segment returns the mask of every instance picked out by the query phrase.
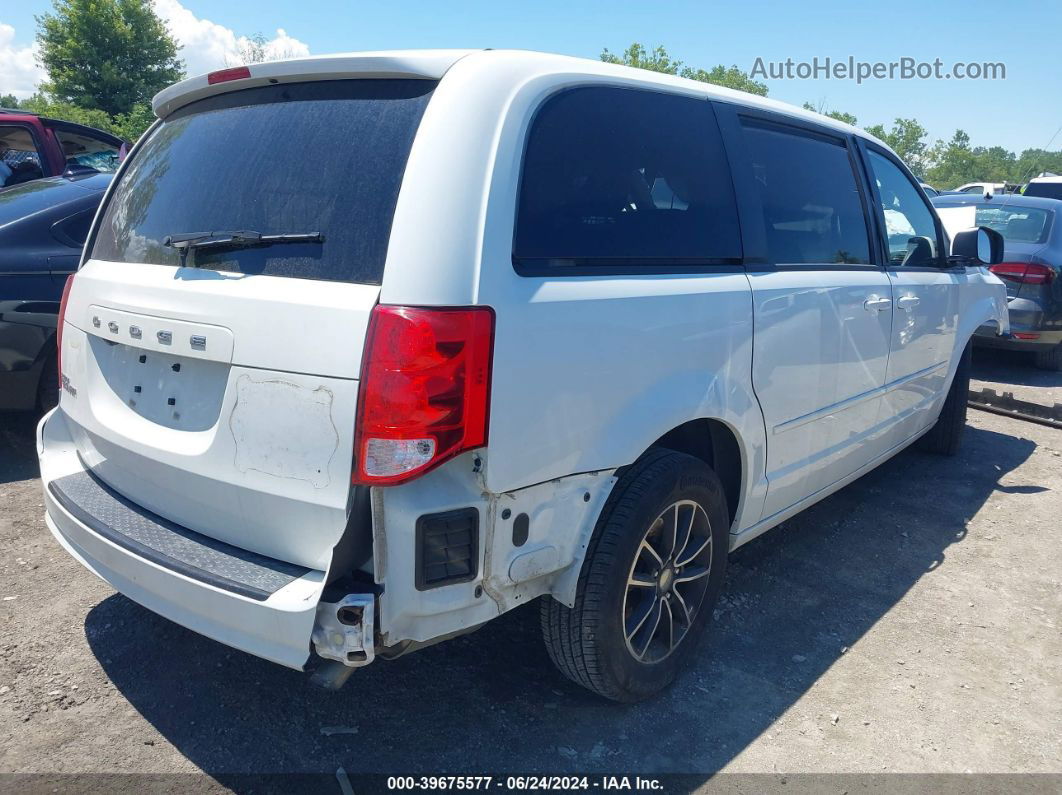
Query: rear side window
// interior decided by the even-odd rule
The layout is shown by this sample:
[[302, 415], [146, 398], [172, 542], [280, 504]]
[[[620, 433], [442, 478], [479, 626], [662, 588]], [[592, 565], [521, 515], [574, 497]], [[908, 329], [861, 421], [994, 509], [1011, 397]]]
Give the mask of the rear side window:
[[604, 87], [588, 87], [564, 91], [545, 102], [533, 119], [525, 151], [512, 258], [519, 273], [602, 272], [609, 270], [674, 271], [740, 261], [740, 233], [731, 177], [713, 111], [706, 100], [646, 91]]
[[107, 205], [92, 246], [93, 259], [165, 265], [179, 265], [179, 252], [165, 243], [167, 236], [248, 230], [266, 235], [321, 233], [324, 242], [297, 242], [245, 248], [199, 248], [187, 252], [187, 265], [243, 273], [380, 284], [394, 210], [412, 142], [435, 82], [422, 80], [349, 80], [266, 86], [215, 96], [188, 105], [163, 121], [133, 155]]
[[847, 148], [842, 140], [743, 118], [745, 139], [752, 167], [752, 175], [762, 202], [769, 259], [773, 264], [868, 264], [870, 260], [868, 232], [861, 197]]
[[81, 169], [90, 169], [105, 173], [114, 173], [119, 163], [119, 147], [113, 143], [78, 132], [57, 126], [53, 128], [64, 154], [66, 169], [73, 171]]

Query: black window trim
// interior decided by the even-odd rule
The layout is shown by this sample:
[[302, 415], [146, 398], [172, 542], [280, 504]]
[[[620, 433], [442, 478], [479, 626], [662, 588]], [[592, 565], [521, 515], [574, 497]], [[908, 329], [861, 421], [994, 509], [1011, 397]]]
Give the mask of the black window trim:
[[[643, 257], [621, 258], [543, 258], [519, 257], [515, 252], [520, 199], [522, 193], [527, 153], [531, 133], [540, 112], [552, 100], [568, 92], [589, 88], [617, 89], [672, 96], [707, 102], [716, 118], [735, 201], [735, 208], [739, 226], [739, 243], [744, 249], [744, 238], [741, 233], [742, 215], [733, 173], [733, 165], [727, 150], [726, 139], [717, 110], [717, 104], [708, 97], [647, 86], [588, 80], [587, 82], [564, 86], [543, 96], [531, 114], [523, 131], [519, 162], [519, 172], [512, 210], [512, 237], [510, 251], [510, 260], [514, 270], [520, 277], [543, 277], [680, 276], [738, 273], [744, 272], [745, 256], [730, 258], [647, 258]], [[545, 264], [561, 259], [575, 264], [562, 266]]]
[[[873, 200], [874, 208], [872, 215], [875, 228], [875, 248], [887, 272], [924, 272], [935, 273], [966, 270], [961, 266], [953, 266], [948, 263], [947, 237], [944, 233], [943, 225], [932, 203], [921, 189], [919, 182], [907, 166], [895, 155], [883, 147], [859, 136], [858, 145], [863, 174]], [[916, 189], [917, 194], [929, 210], [935, 226], [940, 266], [928, 265], [908, 266], [893, 264], [889, 261], [889, 253], [887, 245], [887, 227], [884, 217], [883, 207], [869, 156], [870, 151], [878, 154], [897, 167], [900, 171]]]
[[41, 117], [40, 121], [44, 127], [53, 131], [61, 131], [79, 135], [97, 140], [120, 149], [122, 145], [128, 145], [128, 142], [121, 138], [105, 131], [77, 123], [49, 118]]
[[745, 192], [746, 205], [742, 206], [739, 197], [739, 211], [757, 221], [762, 254], [752, 256], [746, 247], [745, 266], [749, 273], [816, 271], [856, 271], [865, 272], [883, 269], [883, 263], [875, 243], [876, 236], [865, 177], [856, 152], [856, 136], [786, 114], [739, 103], [716, 101], [717, 106], [729, 105], [730, 114], [724, 139], [728, 149], [734, 149], [731, 162], [732, 177], [740, 167], [743, 180], [751, 180], [751, 164], [744, 142], [744, 128], [749, 120], [753, 125], [787, 134], [807, 137], [843, 147], [847, 155], [860, 201], [867, 236], [869, 263], [779, 263], [771, 261], [766, 244], [762, 203], [750, 184]]

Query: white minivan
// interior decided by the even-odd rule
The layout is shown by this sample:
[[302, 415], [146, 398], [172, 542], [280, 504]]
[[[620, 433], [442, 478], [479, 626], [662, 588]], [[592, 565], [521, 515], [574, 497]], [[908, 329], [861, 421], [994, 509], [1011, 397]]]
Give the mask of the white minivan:
[[774, 101], [675, 77], [568, 57], [508, 51], [429, 51], [339, 55], [250, 65], [185, 80], [154, 98], [158, 121], [127, 157], [99, 210], [80, 269], [66, 285], [60, 325], [61, 405], [40, 423], [38, 441], [48, 526], [68, 552], [133, 601], [220, 642], [339, 684], [352, 669], [473, 630], [510, 609], [539, 599], [546, 647], [564, 675], [605, 697], [627, 701], [646, 697], [670, 683], [710, 619], [730, 551], [846, 484], [920, 438], [927, 449], [954, 453], [964, 424], [971, 334], [982, 325], [1007, 333], [1006, 289], [984, 266], [999, 260], [999, 236], [978, 228], [948, 239], [918, 183], [888, 147], [860, 130]]

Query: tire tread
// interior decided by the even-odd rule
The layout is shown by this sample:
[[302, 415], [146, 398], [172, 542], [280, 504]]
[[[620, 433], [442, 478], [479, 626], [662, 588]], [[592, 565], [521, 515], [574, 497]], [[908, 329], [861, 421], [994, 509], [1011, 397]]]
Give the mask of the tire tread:
[[609, 583], [609, 574], [617, 564], [617, 550], [625, 524], [637, 510], [645, 496], [647, 484], [687, 455], [658, 447], [647, 453], [627, 470], [613, 489], [601, 512], [601, 517], [589, 543], [578, 582], [574, 606], [569, 608], [548, 595], [541, 600], [540, 616], [542, 632], [549, 657], [560, 671], [571, 681], [612, 700], [629, 701], [629, 696], [610, 682], [603, 672], [603, 661], [599, 656], [599, 645], [594, 642], [594, 629], [602, 624], [606, 588]]

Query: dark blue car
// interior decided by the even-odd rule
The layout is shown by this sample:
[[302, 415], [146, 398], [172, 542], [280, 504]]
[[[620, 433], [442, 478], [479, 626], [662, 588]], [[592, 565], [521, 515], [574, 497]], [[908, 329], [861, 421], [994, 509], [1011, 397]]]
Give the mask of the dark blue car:
[[55, 343], [56, 323], [63, 286], [67, 276], [76, 270], [87, 233], [111, 175], [94, 173], [80, 176], [45, 178], [0, 190], [0, 410], [46, 410], [55, 404], [58, 394]]
[[974, 338], [976, 344], [1034, 353], [1037, 367], [1049, 370], [1062, 370], [1062, 200], [1001, 193], [989, 197], [958, 194], [935, 197], [932, 201], [946, 228], [980, 225], [995, 229], [1004, 237], [1004, 261], [989, 268], [1006, 284], [1011, 331], [1010, 337], [999, 337], [990, 329], [981, 329]]

